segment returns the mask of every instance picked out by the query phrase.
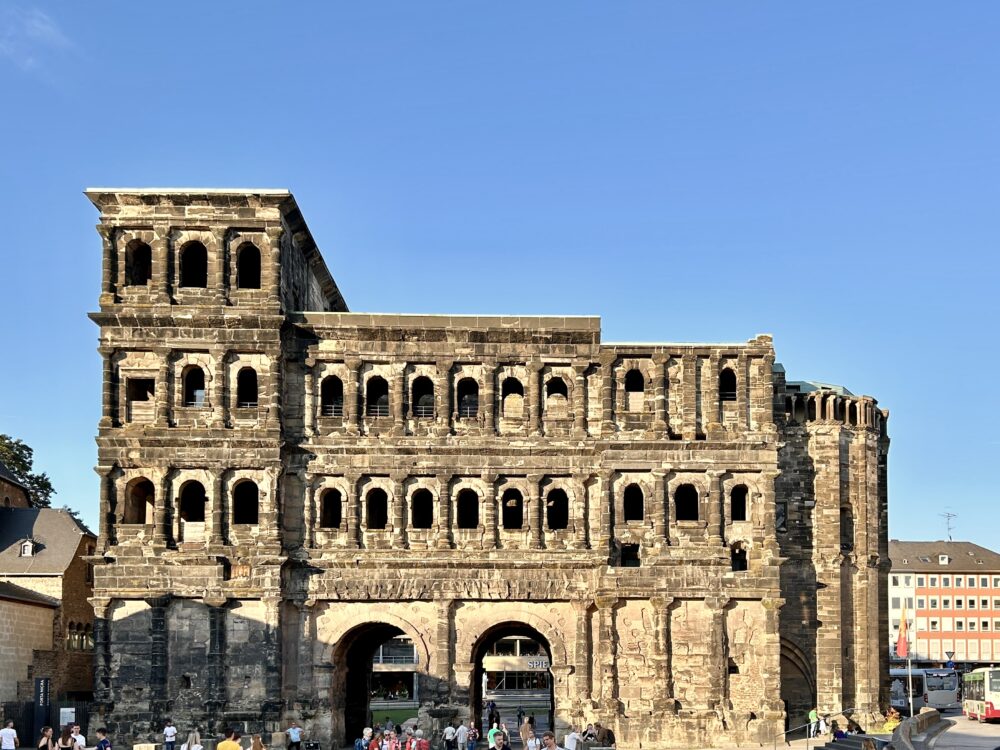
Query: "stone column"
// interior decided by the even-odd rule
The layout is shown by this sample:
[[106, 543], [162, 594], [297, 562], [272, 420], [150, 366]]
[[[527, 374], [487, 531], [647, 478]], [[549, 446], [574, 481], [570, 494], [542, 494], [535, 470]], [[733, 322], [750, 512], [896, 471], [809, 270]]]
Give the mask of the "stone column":
[[602, 407], [601, 426], [601, 433], [606, 436], [611, 434], [615, 431], [613, 407], [613, 388], [614, 372], [613, 368], [614, 360], [609, 356], [602, 356], [600, 365], [601, 379], [601, 403]]
[[711, 613], [711, 622], [710, 641], [713, 647], [710, 652], [709, 679], [709, 707], [728, 708], [728, 669], [729, 651], [728, 636], [726, 630], [726, 610], [730, 601], [727, 597], [719, 596], [706, 598], [705, 602]]
[[698, 365], [697, 357], [692, 353], [685, 353], [682, 357], [682, 388], [683, 438], [687, 440], [695, 440], [699, 431], [698, 418], [698, 395], [696, 372]]
[[585, 363], [576, 363], [574, 367], [574, 384], [573, 399], [574, 435], [580, 439], [586, 437], [587, 431], [587, 401], [586, 372], [589, 366]]
[[665, 384], [665, 363], [661, 356], [656, 356], [652, 367], [654, 410], [653, 429], [658, 439], [665, 439], [667, 431]]
[[495, 362], [490, 361], [485, 363], [483, 369], [483, 394], [482, 405], [485, 409], [484, 416], [484, 429], [487, 436], [495, 435], [496, 405], [495, 386], [497, 366]]
[[150, 664], [150, 703], [155, 713], [166, 708], [165, 703], [168, 699], [167, 683], [168, 671], [168, 654], [167, 607], [170, 600], [170, 596], [157, 596], [145, 600], [149, 606], [150, 618], [149, 650]]
[[170, 426], [170, 419], [172, 400], [172, 387], [171, 370], [172, 352], [168, 349], [157, 349], [156, 353], [159, 358], [159, 363], [155, 387], [155, 423], [157, 427], [166, 428]]
[[217, 715], [225, 705], [227, 697], [225, 676], [226, 648], [226, 617], [229, 601], [223, 597], [206, 599], [205, 603], [208, 610], [209, 642], [206, 657], [206, 684], [205, 709], [209, 715]]
[[100, 514], [99, 519], [99, 533], [97, 547], [98, 552], [104, 553], [113, 544], [116, 534], [114, 515], [111, 511], [111, 494], [114, 490], [114, 482], [111, 475], [113, 466], [96, 466], [95, 471], [99, 476], [100, 480], [99, 499]]
[[451, 371], [454, 363], [450, 360], [437, 361], [437, 374], [434, 391], [435, 401], [436, 423], [435, 434], [440, 437], [451, 433], [451, 404], [450, 391]]
[[672, 640], [670, 608], [674, 601], [674, 597], [659, 595], [651, 597], [650, 601], [653, 611], [653, 622], [655, 634], [654, 662], [656, 666], [656, 676], [654, 684], [653, 710], [658, 713], [666, 712], [673, 713], [676, 707], [673, 692]]
[[574, 497], [572, 512], [572, 522], [573, 534], [569, 545], [571, 549], [587, 549], [587, 488], [586, 484], [590, 479], [589, 475], [581, 478], [574, 477], [572, 485]]
[[484, 473], [481, 477], [485, 487], [485, 496], [483, 549], [492, 550], [497, 548], [498, 536], [498, 503], [496, 483], [499, 476], [492, 473]]
[[316, 410], [315, 400], [316, 383], [315, 370], [316, 360], [310, 357], [305, 360], [304, 367], [304, 390], [303, 423], [303, 434], [308, 439], [316, 434]]
[[453, 599], [443, 599], [436, 603], [436, 617], [432, 633], [434, 642], [430, 654], [429, 672], [443, 682], [448, 696], [450, 698], [452, 680], [453, 646], [451, 635], [451, 623], [453, 612]]
[[599, 508], [600, 522], [597, 548], [601, 549], [602, 555], [610, 552], [613, 527], [615, 498], [614, 491], [614, 472], [607, 472], [601, 475], [601, 485], [600, 494], [602, 501]]
[[269, 400], [266, 426], [272, 428], [281, 428], [281, 404], [283, 384], [282, 371], [282, 355], [280, 349], [270, 352], [268, 360], [268, 378]]
[[223, 532], [223, 500], [225, 489], [225, 485], [224, 478], [225, 470], [220, 470], [213, 478], [213, 487], [212, 491], [210, 545], [214, 547], [222, 546], [226, 541]]
[[114, 280], [115, 276], [116, 255], [112, 237], [112, 228], [102, 223], [97, 225], [97, 230], [101, 237], [102, 243], [102, 263], [101, 292], [99, 303], [102, 307], [114, 304], [115, 300]]
[[749, 430], [750, 426], [749, 403], [749, 398], [751, 390], [749, 362], [745, 352], [741, 351], [738, 356], [736, 375], [737, 379], [737, 416], [736, 429], [742, 431]]
[[111, 675], [111, 650], [110, 645], [111, 635], [112, 607], [109, 599], [90, 599], [93, 605], [95, 616], [93, 627], [94, 643], [94, 701], [106, 708], [112, 699], [110, 673]]
[[262, 247], [262, 282], [268, 282], [266, 287], [268, 292], [269, 302], [280, 308], [283, 308], [281, 297], [281, 280], [280, 276], [281, 268], [281, 242], [284, 229], [280, 226], [268, 227], [266, 231], [268, 238], [267, 259]]
[[154, 544], [167, 546], [172, 538], [169, 527], [171, 514], [168, 515], [168, 509], [173, 501], [170, 490], [170, 470], [164, 470], [159, 479], [154, 502], [154, 517], [153, 540]]
[[436, 545], [436, 549], [450, 549], [452, 545], [451, 536], [451, 505], [450, 490], [451, 474], [446, 474], [437, 474], [438, 484], [438, 517]]
[[725, 498], [721, 478], [724, 472], [716, 470], [706, 472], [708, 480], [708, 490], [706, 500], [706, 506], [708, 529], [708, 540], [710, 544], [723, 545], [724, 504]]
[[576, 669], [574, 687], [574, 692], [579, 702], [579, 710], [582, 719], [593, 708], [592, 681], [591, 666], [593, 658], [593, 652], [591, 646], [591, 634], [590, 609], [593, 605], [592, 601], [588, 599], [573, 600], [572, 604], [576, 619], [576, 637], [574, 659]]
[[540, 388], [540, 375], [543, 365], [535, 360], [527, 363], [526, 369], [527, 373], [527, 380], [525, 397], [528, 405], [528, 435], [538, 435], [541, 430], [541, 406], [542, 400]]
[[212, 421], [213, 426], [218, 427], [225, 426], [227, 410], [225, 400], [226, 362], [228, 354], [225, 350], [212, 350], [213, 365], [211, 391]]
[[359, 426], [361, 422], [360, 416], [359, 381], [359, 371], [361, 364], [361, 360], [354, 358], [347, 358], [345, 362], [347, 373], [347, 381], [344, 385], [343, 404], [343, 423], [348, 434], [357, 435], [360, 430]]
[[387, 385], [390, 389], [390, 412], [393, 422], [392, 433], [395, 437], [403, 435], [405, 430], [404, 417], [404, 411], [403, 407], [405, 398], [405, 373], [403, 366], [399, 366], [399, 370], [391, 375]]
[[270, 544], [280, 546], [281, 513], [280, 501], [281, 497], [281, 489], [280, 484], [282, 476], [282, 471], [280, 467], [268, 469], [266, 475], [269, 480], [269, 489], [261, 493], [267, 501], [261, 503], [266, 510], [263, 516], [261, 532], [263, 539]]
[[349, 474], [345, 476], [346, 490], [345, 502], [346, 506], [346, 534], [345, 547], [352, 549], [359, 549], [361, 545], [360, 514], [360, 493], [359, 486], [360, 476], [356, 474]]
[[599, 634], [596, 658], [600, 669], [601, 693], [601, 699], [600, 703], [602, 710], [612, 716], [620, 713], [622, 707], [618, 697], [617, 669], [614, 632], [615, 628], [615, 612], [620, 600], [613, 596], [599, 596], [594, 599], [598, 612], [598, 628]]
[[226, 257], [227, 253], [226, 228], [213, 228], [212, 233], [214, 240], [214, 255], [211, 259], [211, 287], [218, 303], [225, 306], [227, 299]]
[[406, 478], [406, 473], [394, 473], [391, 477], [393, 494], [392, 503], [392, 547], [397, 550], [406, 547], [404, 537], [406, 526], [406, 506], [404, 482]]
[[114, 386], [115, 376], [115, 368], [114, 361], [115, 349], [101, 346], [97, 349], [102, 358], [102, 414], [99, 425], [100, 428], [111, 428], [115, 422], [115, 390]]
[[667, 543], [667, 506], [665, 502], [665, 474], [661, 471], [653, 471], [653, 496], [649, 511], [652, 516], [653, 533], [655, 538], [655, 543], [658, 547]]
[[169, 264], [169, 224], [154, 224], [154, 235], [150, 244], [153, 278], [151, 282], [151, 291], [155, 281], [155, 301], [159, 304], [169, 304], [171, 284]]
[[310, 473], [303, 474], [304, 492], [305, 496], [304, 519], [304, 544], [307, 549], [315, 548], [316, 506], [315, 508], [316, 498], [315, 475]]
[[530, 495], [529, 501], [531, 524], [531, 533], [530, 548], [535, 549], [543, 548], [544, 532], [544, 505], [542, 501], [540, 483], [543, 476], [535, 474], [527, 477], [528, 488]]

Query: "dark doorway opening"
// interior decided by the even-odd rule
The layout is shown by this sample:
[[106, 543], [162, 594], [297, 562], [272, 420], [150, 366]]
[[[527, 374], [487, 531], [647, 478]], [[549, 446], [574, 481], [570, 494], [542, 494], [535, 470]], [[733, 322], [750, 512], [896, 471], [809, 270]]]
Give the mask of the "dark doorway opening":
[[[334, 669], [334, 683], [332, 687], [333, 713], [336, 718], [339, 703], [343, 710], [343, 733], [339, 738], [340, 744], [335, 747], [351, 747], [357, 737], [361, 737], [363, 728], [372, 726], [371, 698], [374, 672], [373, 660], [380, 647], [403, 633], [402, 629], [383, 623], [371, 623], [359, 627], [346, 636]], [[338, 732], [334, 731], [334, 738], [338, 737]]]

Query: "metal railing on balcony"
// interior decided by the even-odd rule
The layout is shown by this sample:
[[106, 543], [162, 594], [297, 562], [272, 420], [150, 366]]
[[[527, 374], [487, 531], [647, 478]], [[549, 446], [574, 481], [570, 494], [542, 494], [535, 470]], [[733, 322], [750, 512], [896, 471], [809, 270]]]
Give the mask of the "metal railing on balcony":
[[367, 403], [366, 413], [368, 417], [389, 417], [389, 408], [388, 404], [380, 403]]
[[434, 405], [422, 405], [418, 404], [413, 406], [413, 416], [418, 419], [433, 418], [434, 416]]
[[252, 408], [254, 409], [258, 407], [258, 401], [241, 401], [237, 403], [237, 408], [243, 409], [247, 409]]
[[321, 416], [326, 417], [343, 417], [343, 403], [329, 403], [321, 405]]
[[472, 418], [477, 416], [478, 412], [478, 406], [471, 405], [458, 406], [458, 416], [461, 418]]

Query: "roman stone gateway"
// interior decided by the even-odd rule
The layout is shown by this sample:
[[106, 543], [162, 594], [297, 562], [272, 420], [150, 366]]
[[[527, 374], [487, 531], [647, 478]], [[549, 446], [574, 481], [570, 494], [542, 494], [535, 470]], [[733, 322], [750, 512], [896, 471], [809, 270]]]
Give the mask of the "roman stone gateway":
[[367, 718], [372, 655], [386, 640], [405, 634], [415, 647], [421, 725], [436, 732], [450, 719], [481, 715], [481, 658], [500, 637], [526, 636], [543, 645], [549, 660], [555, 727], [596, 720], [614, 728], [623, 749], [765, 742], [817, 703], [823, 712], [856, 706], [862, 716], [877, 710], [888, 682], [881, 648], [888, 638], [885, 602], [887, 579], [886, 415], [872, 399], [819, 383], [786, 380], [769, 336], [722, 344], [604, 344], [598, 318], [350, 314], [292, 196], [283, 190], [87, 190], [99, 212], [104, 264], [98, 323], [104, 382], [98, 440], [102, 521], [95, 589], [96, 689], [103, 718], [119, 741], [150, 737], [169, 714], [181, 728], [274, 730], [293, 717], [326, 747], [350, 744]]

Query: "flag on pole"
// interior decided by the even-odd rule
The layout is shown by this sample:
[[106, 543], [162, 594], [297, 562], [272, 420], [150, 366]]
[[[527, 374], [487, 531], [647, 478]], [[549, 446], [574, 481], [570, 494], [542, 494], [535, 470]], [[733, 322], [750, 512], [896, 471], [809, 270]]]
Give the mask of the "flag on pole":
[[908, 628], [906, 606], [904, 601], [899, 631], [896, 646], [896, 655], [900, 658], [908, 658], [909, 654], [908, 633]]

